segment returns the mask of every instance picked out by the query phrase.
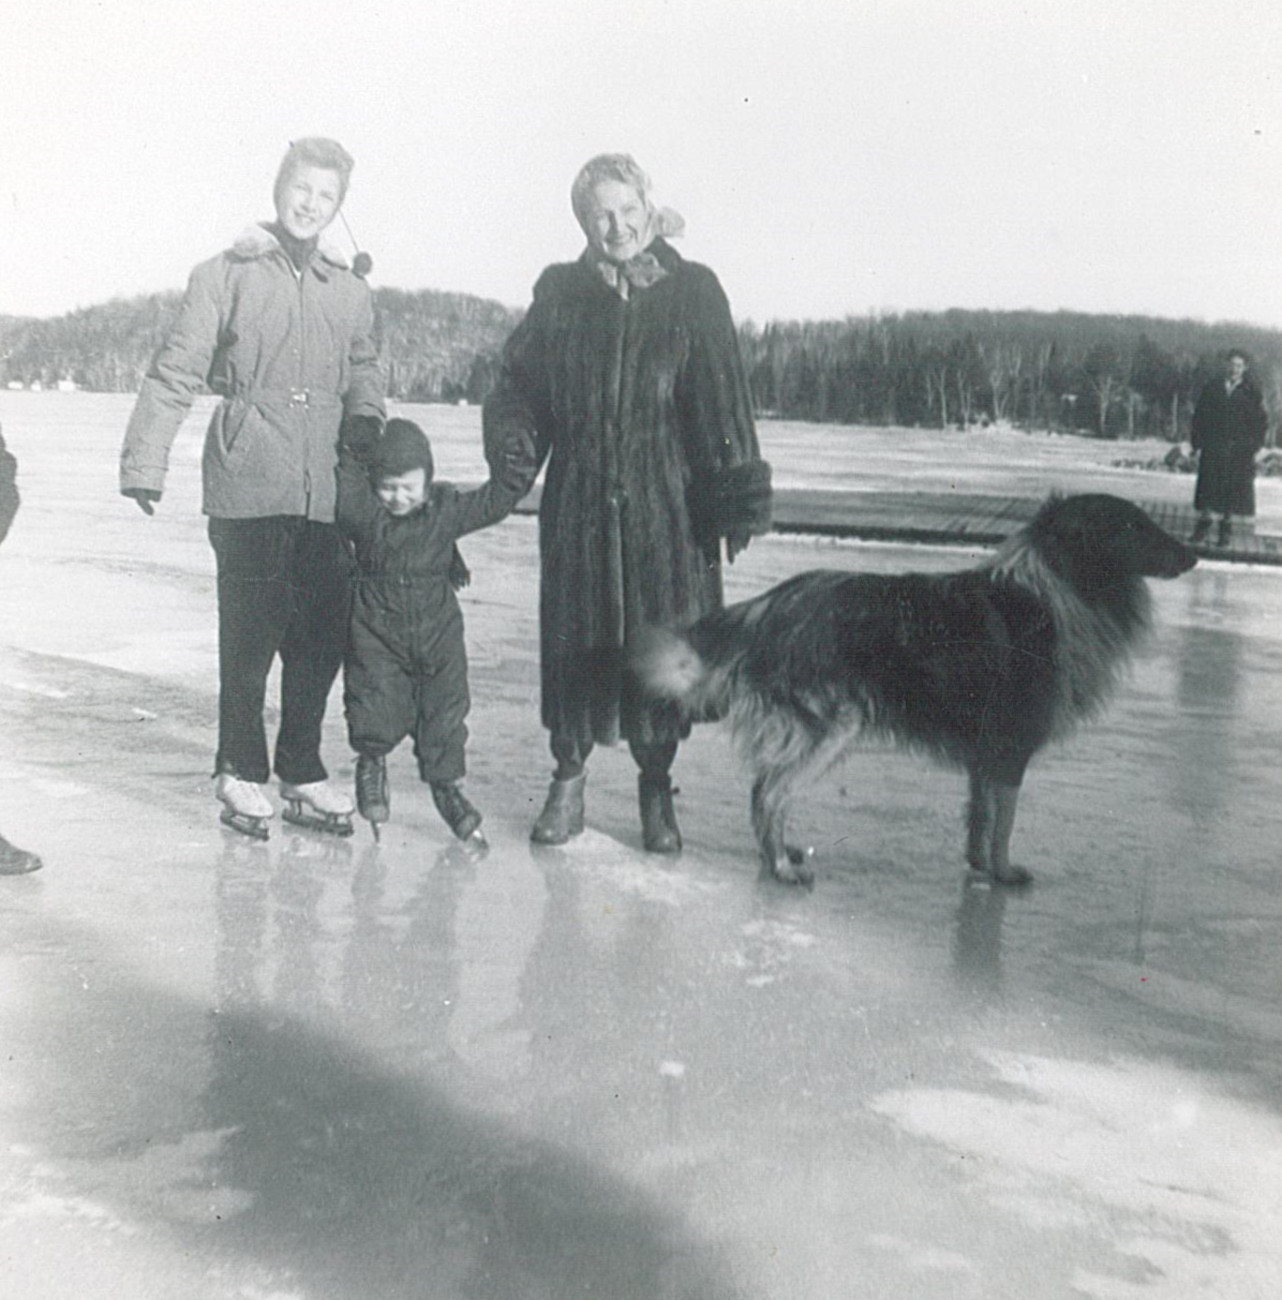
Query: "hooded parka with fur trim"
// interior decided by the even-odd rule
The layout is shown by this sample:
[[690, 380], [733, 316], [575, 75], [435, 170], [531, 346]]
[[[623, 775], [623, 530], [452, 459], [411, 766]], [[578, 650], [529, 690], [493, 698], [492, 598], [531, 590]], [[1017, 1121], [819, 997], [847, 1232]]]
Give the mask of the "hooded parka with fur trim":
[[384, 383], [372, 335], [372, 301], [368, 285], [353, 273], [342, 254], [322, 246], [299, 272], [271, 230], [253, 225], [228, 250], [194, 268], [178, 317], [148, 370], [126, 432], [120, 467], [120, 489], [162, 490], [172, 442], [194, 399], [207, 387], [222, 397], [207, 430], [203, 458], [203, 510], [209, 516], [236, 519], [289, 515], [330, 523], [334, 519], [338, 429], [343, 414], [382, 416]]

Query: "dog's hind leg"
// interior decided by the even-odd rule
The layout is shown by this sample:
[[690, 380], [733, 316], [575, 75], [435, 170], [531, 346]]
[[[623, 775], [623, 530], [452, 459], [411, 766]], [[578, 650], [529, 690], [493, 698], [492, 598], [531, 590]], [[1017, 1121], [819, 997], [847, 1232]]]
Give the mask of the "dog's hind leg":
[[752, 823], [760, 851], [761, 874], [789, 884], [812, 884], [814, 877], [810, 861], [814, 851], [787, 844], [785, 837], [789, 812], [795, 792], [827, 770], [847, 748], [855, 733], [853, 722], [841, 717], [825, 720], [817, 714], [806, 720], [794, 709], [772, 708], [753, 713], [745, 711], [736, 728], [739, 742], [755, 773], [751, 802]]
[[794, 769], [787, 772], [771, 771], [759, 773], [752, 787], [751, 804], [752, 825], [757, 839], [761, 864], [760, 875], [791, 884], [813, 885], [814, 875], [808, 861], [811, 855], [804, 850], [786, 844], [785, 839], [788, 807], [796, 776]]

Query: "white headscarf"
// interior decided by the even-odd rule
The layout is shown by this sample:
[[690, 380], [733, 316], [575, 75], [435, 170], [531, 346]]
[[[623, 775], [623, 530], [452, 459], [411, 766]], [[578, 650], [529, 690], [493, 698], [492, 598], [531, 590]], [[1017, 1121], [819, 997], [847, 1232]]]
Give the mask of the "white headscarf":
[[584, 257], [595, 265], [607, 283], [626, 300], [630, 286], [646, 287], [667, 275], [666, 270], [648, 249], [654, 239], [678, 237], [684, 233], [685, 223], [679, 213], [668, 207], [656, 207], [652, 201], [650, 180], [630, 154], [614, 153], [597, 155], [583, 165], [570, 188], [572, 208], [582, 229], [587, 233], [587, 208], [594, 186], [604, 181], [614, 181], [627, 185], [635, 191], [645, 207], [647, 220], [643, 251], [622, 265], [617, 265], [597, 253], [590, 241]]

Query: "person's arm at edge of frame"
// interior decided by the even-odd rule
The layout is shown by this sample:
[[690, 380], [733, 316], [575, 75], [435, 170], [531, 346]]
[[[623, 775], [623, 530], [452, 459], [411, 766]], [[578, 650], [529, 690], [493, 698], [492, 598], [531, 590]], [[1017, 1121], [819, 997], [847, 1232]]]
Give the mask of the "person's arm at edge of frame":
[[17, 459], [8, 449], [0, 429], [0, 542], [4, 541], [9, 532], [20, 505], [21, 498], [17, 486]]

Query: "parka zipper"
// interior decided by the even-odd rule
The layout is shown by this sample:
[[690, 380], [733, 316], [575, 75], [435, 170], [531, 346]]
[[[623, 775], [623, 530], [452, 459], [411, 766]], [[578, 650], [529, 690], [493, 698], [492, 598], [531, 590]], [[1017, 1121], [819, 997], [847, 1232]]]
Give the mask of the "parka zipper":
[[291, 259], [285, 253], [285, 261], [297, 280], [298, 292], [298, 313], [296, 359], [296, 381], [295, 390], [303, 399], [297, 403], [302, 427], [302, 482], [304, 497], [303, 517], [310, 520], [312, 505], [312, 479], [310, 470], [311, 410], [304, 381], [305, 375], [304, 353], [306, 312], [305, 283], [310, 263], [301, 268], [295, 268]]

